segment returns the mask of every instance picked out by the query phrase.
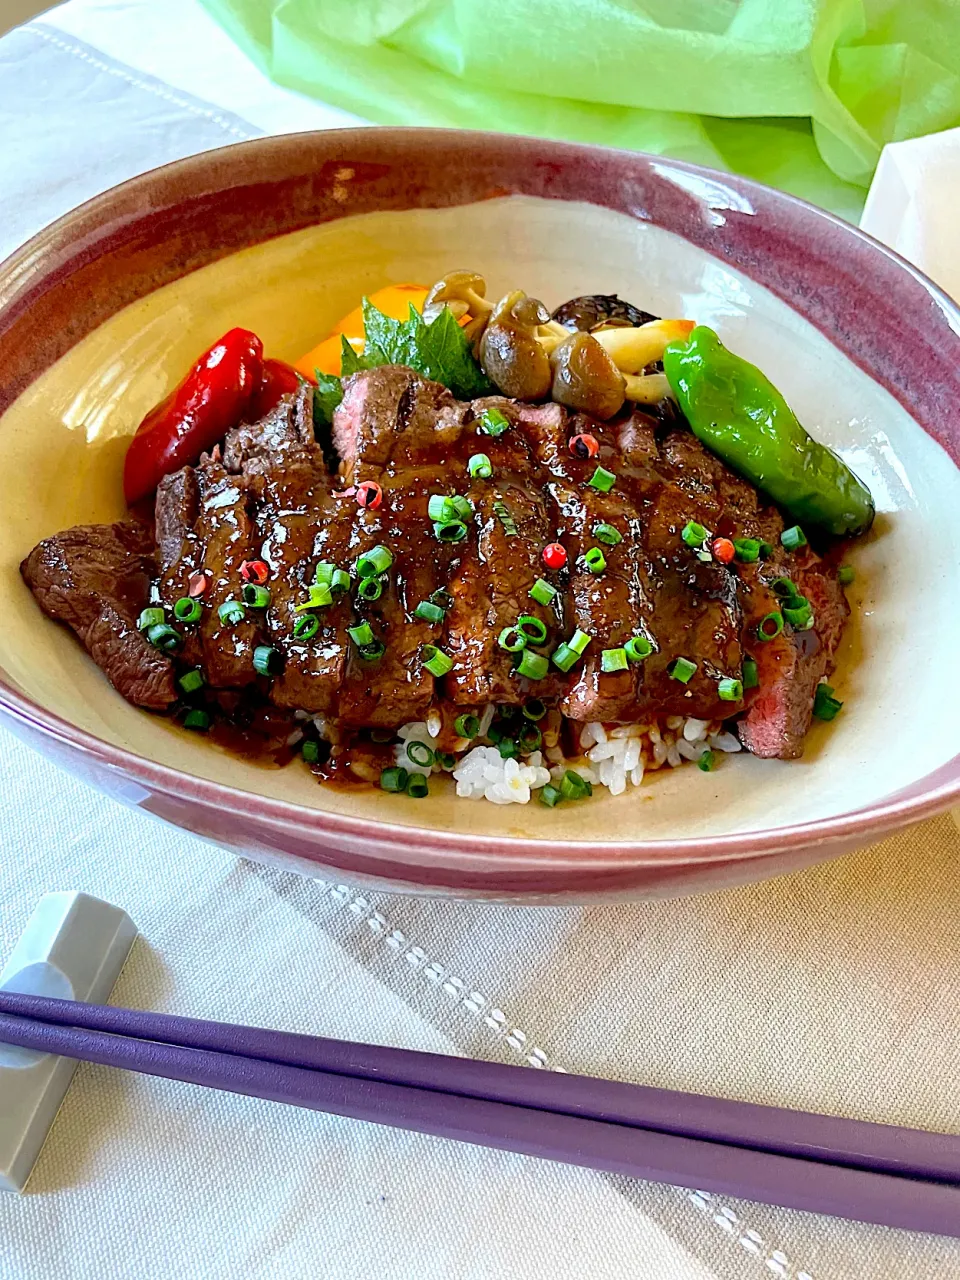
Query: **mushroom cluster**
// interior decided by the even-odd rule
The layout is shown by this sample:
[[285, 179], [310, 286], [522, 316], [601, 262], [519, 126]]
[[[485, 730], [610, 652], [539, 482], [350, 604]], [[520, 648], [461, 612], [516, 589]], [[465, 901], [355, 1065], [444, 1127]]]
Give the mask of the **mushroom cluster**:
[[519, 290], [510, 291], [494, 305], [487, 299], [485, 278], [472, 271], [455, 271], [442, 278], [428, 291], [423, 313], [429, 323], [447, 306], [461, 324], [487, 376], [503, 395], [523, 401], [550, 399], [603, 421], [614, 416], [627, 401], [653, 406], [672, 394], [666, 378], [656, 367], [669, 341], [685, 338], [693, 327], [691, 321], [657, 319], [613, 295], [590, 295], [568, 300], [551, 315], [543, 303]]

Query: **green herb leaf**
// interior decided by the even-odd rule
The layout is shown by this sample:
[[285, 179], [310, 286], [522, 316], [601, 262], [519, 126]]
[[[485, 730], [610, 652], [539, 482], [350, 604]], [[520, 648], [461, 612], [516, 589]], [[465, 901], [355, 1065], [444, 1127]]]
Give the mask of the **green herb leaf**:
[[355, 352], [345, 336], [341, 334], [341, 377], [344, 378], [358, 372], [372, 367], [376, 364], [386, 362], [375, 360], [368, 363], [365, 355], [361, 355]]
[[333, 413], [343, 399], [343, 390], [341, 378], [315, 370], [317, 385], [314, 392], [313, 411], [314, 427], [329, 427], [332, 423]]
[[342, 375], [383, 364], [405, 365], [446, 386], [460, 399], [471, 399], [490, 393], [493, 389], [471, 352], [468, 340], [449, 309], [444, 308], [436, 320], [428, 325], [412, 305], [407, 321], [399, 321], [383, 314], [365, 298], [363, 304], [365, 347], [363, 355], [359, 357], [343, 338]]

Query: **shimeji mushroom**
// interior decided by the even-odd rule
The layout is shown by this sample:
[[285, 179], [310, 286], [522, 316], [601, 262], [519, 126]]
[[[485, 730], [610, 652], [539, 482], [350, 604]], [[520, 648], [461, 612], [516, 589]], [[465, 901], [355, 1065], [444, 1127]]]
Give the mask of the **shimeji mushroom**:
[[[458, 271], [448, 273], [429, 290], [423, 309], [424, 318], [430, 323], [446, 305], [458, 320], [470, 317], [465, 329], [486, 374], [502, 393], [518, 400], [536, 401], [551, 394], [557, 402], [601, 419], [610, 418], [626, 400], [652, 406], [673, 395], [665, 376], [654, 369], [669, 342], [687, 337], [694, 324], [687, 320], [658, 319], [631, 326], [623, 323], [627, 315], [646, 315], [615, 298], [618, 308], [607, 317], [595, 306], [590, 316], [600, 324], [589, 333], [568, 327], [550, 315], [543, 303], [519, 290], [510, 291], [495, 306], [486, 299], [486, 280], [476, 272]], [[573, 301], [610, 304], [611, 299], [598, 297]]]
[[473, 346], [477, 348], [493, 309], [493, 305], [485, 297], [486, 287], [485, 278], [474, 272], [462, 270], [449, 273], [434, 284], [428, 292], [423, 307], [423, 317], [429, 323], [436, 319], [444, 307], [448, 308], [458, 321], [469, 315], [470, 319], [463, 331]]

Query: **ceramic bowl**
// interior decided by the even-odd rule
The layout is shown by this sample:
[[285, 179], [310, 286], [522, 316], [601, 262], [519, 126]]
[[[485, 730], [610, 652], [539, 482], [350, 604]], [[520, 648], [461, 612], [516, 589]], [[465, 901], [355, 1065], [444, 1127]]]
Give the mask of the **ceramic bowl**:
[[[954, 530], [960, 502], [960, 312], [930, 281], [844, 222], [770, 189], [682, 163], [602, 149], [453, 131], [365, 129], [264, 139], [184, 160], [109, 191], [40, 234], [0, 268], [0, 438], [6, 463], [0, 518], [0, 710], [7, 726], [45, 754], [106, 792], [238, 852], [315, 875], [425, 892], [528, 901], [598, 900], [689, 892], [787, 871], [869, 842], [948, 806], [960, 791], [960, 681], [952, 674], [960, 616], [960, 567]], [[846, 706], [835, 722], [813, 726], [803, 760], [789, 763], [736, 756], [710, 775], [689, 767], [652, 774], [635, 792], [552, 809], [461, 800], [442, 788], [425, 801], [323, 788], [299, 765], [271, 771], [230, 756], [164, 720], [133, 709], [115, 694], [70, 634], [42, 616], [17, 574], [18, 561], [39, 539], [73, 523], [121, 517], [121, 466], [127, 439], [201, 349], [234, 324], [256, 329], [270, 354], [292, 359], [309, 348], [365, 293], [397, 280], [430, 280], [463, 265], [485, 273], [492, 295], [519, 286], [553, 304], [580, 292], [617, 292], [656, 314], [687, 316], [714, 326], [731, 346], [766, 369], [816, 436], [842, 454], [870, 486], [879, 507], [875, 530], [850, 552], [858, 576], [835, 684]]]

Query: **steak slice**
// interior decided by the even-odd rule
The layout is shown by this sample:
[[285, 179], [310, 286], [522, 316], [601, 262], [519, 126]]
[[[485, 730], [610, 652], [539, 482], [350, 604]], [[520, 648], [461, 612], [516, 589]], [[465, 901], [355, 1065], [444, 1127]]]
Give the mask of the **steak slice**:
[[[744, 566], [743, 581], [748, 588], [744, 645], [758, 665], [759, 686], [747, 694], [747, 712], [738, 725], [739, 736], [746, 749], [759, 757], [793, 759], [802, 756], [805, 735], [809, 729], [816, 686], [833, 671], [835, 655], [850, 608], [834, 572], [807, 547], [799, 556], [777, 558], [760, 565]], [[781, 602], [764, 583], [779, 574], [791, 577], [813, 606], [814, 625], [810, 630], [795, 632], [789, 625], [774, 640], [758, 643], [755, 628], [764, 615], [781, 607]]]
[[21, 574], [45, 613], [73, 629], [93, 659], [121, 695], [134, 704], [153, 710], [167, 710], [177, 699], [172, 659], [154, 648], [137, 628], [138, 613], [150, 603], [150, 586], [157, 572], [153, 541], [148, 530], [135, 522], [121, 522], [110, 525], [77, 526], [40, 542], [20, 565]]
[[392, 460], [396, 466], [434, 462], [460, 434], [469, 406], [456, 401], [448, 389], [423, 377], [405, 366], [386, 365], [352, 375], [345, 380], [343, 401], [334, 413], [332, 432], [333, 443], [342, 461], [341, 471], [348, 484], [372, 478]]
[[274, 409], [255, 423], [239, 425], [227, 433], [223, 444], [222, 461], [227, 471], [251, 476], [264, 474], [275, 468], [304, 462], [323, 468], [322, 452], [315, 440], [313, 422], [313, 386], [305, 383], [298, 391], [283, 397]]
[[230, 474], [221, 464], [208, 459], [198, 469], [200, 509], [195, 529], [198, 548], [202, 548], [202, 562], [196, 564], [195, 571], [204, 570], [210, 579], [203, 601], [204, 611], [198, 627], [207, 682], [214, 689], [241, 688], [253, 683], [257, 676], [253, 663], [253, 654], [263, 635], [261, 611], [248, 609], [245, 619], [233, 625], [223, 622], [218, 614], [221, 604], [241, 598], [243, 583], [240, 570], [243, 562], [257, 557], [259, 541], [252, 517], [250, 486], [244, 477]]
[[[177, 601], [188, 594], [190, 579], [202, 565], [203, 548], [194, 529], [200, 513], [200, 486], [196, 470], [190, 466], [163, 477], [158, 487], [155, 503], [155, 522], [158, 557], [161, 574], [158, 585], [159, 599], [166, 609], [172, 610]], [[196, 628], [183, 627], [184, 644], [180, 656], [186, 665], [197, 666], [202, 662], [203, 650], [199, 633]]]
[[271, 641], [285, 656], [283, 672], [273, 681], [270, 697], [276, 705], [328, 716], [335, 712], [343, 680], [348, 641], [346, 633], [351, 611], [349, 594], [335, 598], [331, 605], [314, 611], [320, 630], [308, 640], [298, 640], [292, 636], [299, 606], [306, 602], [317, 562], [328, 561], [345, 568], [356, 507], [350, 498], [332, 494], [329, 475], [311, 466], [297, 465], [274, 470], [265, 479], [262, 501], [258, 508], [258, 520], [263, 536], [262, 555], [271, 569], [271, 600], [267, 616]]

